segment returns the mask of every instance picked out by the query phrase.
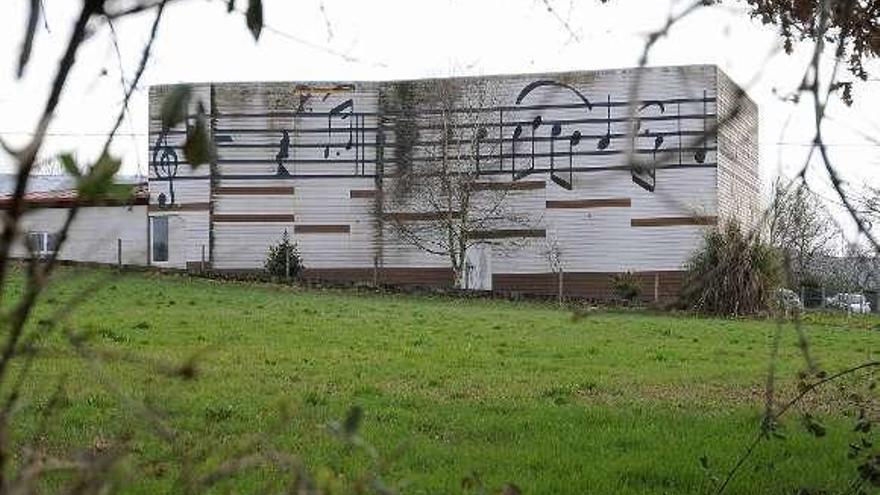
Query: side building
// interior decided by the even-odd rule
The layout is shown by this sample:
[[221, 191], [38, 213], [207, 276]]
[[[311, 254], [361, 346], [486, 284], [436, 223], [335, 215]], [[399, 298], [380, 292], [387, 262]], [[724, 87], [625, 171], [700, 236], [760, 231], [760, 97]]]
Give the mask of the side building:
[[[420, 285], [461, 285], [476, 289], [556, 294], [560, 270], [564, 275], [566, 295], [601, 298], [610, 296], [612, 275], [627, 272], [635, 273], [647, 298], [667, 299], [679, 291], [685, 262], [701, 242], [705, 227], [732, 219], [750, 227], [759, 214], [758, 113], [755, 104], [714, 65], [382, 82], [205, 83], [191, 85], [193, 111], [199, 103], [206, 109], [217, 148], [216, 162], [195, 168], [186, 163], [182, 149], [188, 124], [168, 129], [161, 127], [160, 103], [173, 86], [157, 86], [150, 89], [149, 264], [183, 269], [206, 265], [218, 271], [261, 270], [268, 249], [287, 231], [299, 246], [308, 278]], [[457, 223], [468, 236], [463, 270], [453, 270], [448, 224]]]
[[[80, 199], [71, 181], [64, 177], [48, 176], [36, 176], [31, 178], [31, 187], [35, 189], [26, 193], [23, 199], [25, 211], [19, 225], [19, 232], [12, 246], [11, 254], [13, 258], [26, 259], [32, 256], [43, 257], [56, 254], [57, 260], [84, 263], [145, 266], [148, 262], [148, 225], [146, 184], [139, 185], [131, 184], [133, 195], [126, 199], [109, 198], [89, 200]], [[67, 238], [60, 251], [56, 253], [58, 236], [74, 206], [78, 210], [70, 226]], [[11, 193], [0, 193], [0, 211], [11, 207]], [[54, 183], [51, 189], [41, 188], [48, 182]]]

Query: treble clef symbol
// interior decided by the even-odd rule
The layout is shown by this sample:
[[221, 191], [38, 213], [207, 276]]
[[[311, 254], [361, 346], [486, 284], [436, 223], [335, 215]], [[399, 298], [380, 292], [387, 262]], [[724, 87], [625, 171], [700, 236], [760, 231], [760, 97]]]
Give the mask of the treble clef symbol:
[[158, 201], [160, 208], [175, 204], [174, 179], [178, 172], [179, 160], [176, 152], [167, 142], [167, 131], [163, 131], [159, 136], [154, 147], [152, 162], [155, 174], [160, 179], [167, 179], [169, 187], [169, 195], [167, 199], [164, 193], [158, 196]]

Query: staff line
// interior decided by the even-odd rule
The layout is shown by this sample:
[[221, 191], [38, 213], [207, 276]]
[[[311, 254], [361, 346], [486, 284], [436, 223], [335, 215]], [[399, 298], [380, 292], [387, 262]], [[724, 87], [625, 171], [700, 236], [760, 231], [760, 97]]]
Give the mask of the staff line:
[[[569, 103], [563, 104], [506, 105], [500, 106], [472, 107], [457, 107], [449, 109], [438, 109], [430, 108], [416, 109], [406, 112], [399, 111], [351, 112], [355, 114], [370, 117], [389, 117], [419, 115], [435, 115], [465, 113], [523, 112], [541, 110], [589, 109], [585, 103]], [[309, 118], [321, 118], [326, 119], [330, 111], [325, 112], [301, 111], [245, 112], [218, 112], [210, 116], [217, 119], [226, 118], [271, 118], [286, 117]], [[634, 102], [636, 106], [660, 103], [664, 106], [688, 103], [717, 103], [717, 98], [712, 97], [704, 98], [677, 98], [662, 100], [653, 99]], [[592, 108], [621, 107], [629, 107], [630, 102], [624, 101], [602, 101], [591, 103]], [[153, 117], [153, 122], [161, 122], [161, 118]], [[197, 118], [198, 114], [193, 114], [186, 117]]]
[[[569, 141], [570, 137], [562, 136], [537, 136], [516, 139], [510, 138], [488, 138], [480, 139], [480, 144], [488, 144], [525, 143], [532, 142]], [[278, 143], [217, 143], [216, 148], [237, 149], [275, 149], [279, 147]], [[676, 136], [703, 136], [704, 131], [653, 131], [638, 134], [637, 138], [653, 138], [659, 136], [669, 137]], [[309, 149], [314, 148], [335, 148], [350, 149], [349, 143], [340, 141], [329, 143], [288, 143], [289, 148]], [[473, 143], [475, 141], [467, 140], [431, 141], [420, 141], [412, 144], [417, 147], [426, 147], [445, 144], [450, 145], [464, 145]], [[597, 140], [601, 138], [610, 136], [611, 140], [627, 138], [631, 135], [627, 133], [613, 133], [609, 134], [587, 134], [581, 135], [581, 140]], [[357, 145], [362, 148], [397, 147], [393, 142], [380, 143], [368, 142]], [[168, 146], [178, 150], [183, 150], [183, 144]], [[149, 146], [150, 151], [154, 150], [156, 146]]]
[[[611, 118], [610, 123], [657, 122], [692, 120], [702, 121], [706, 119], [717, 118], [717, 114], [706, 114], [662, 115], [642, 117], [632, 121], [626, 118]], [[445, 127], [454, 129], [501, 128], [507, 128], [526, 127], [532, 125], [533, 120], [507, 121], [495, 123], [480, 123], [454, 124]], [[280, 133], [285, 130], [291, 133], [291, 129], [274, 129], [264, 128], [260, 129], [242, 128], [217, 128], [214, 132], [215, 136], [234, 134]], [[296, 128], [294, 135], [315, 133], [324, 134], [342, 133], [346, 134], [352, 132], [353, 128], [345, 127], [311, 127], [309, 128]], [[557, 124], [571, 126], [577, 124], [607, 124], [610, 120], [606, 118], [586, 118], [582, 119], [567, 119], [545, 120], [548, 125]], [[380, 130], [389, 131], [393, 128], [383, 125], [376, 127], [361, 126], [358, 130], [364, 132], [376, 133]], [[167, 135], [185, 135], [187, 131], [183, 129], [170, 129], [162, 132], [153, 131], [150, 135], [157, 135], [163, 132]], [[444, 126], [439, 125], [416, 126], [419, 131], [426, 130], [441, 130]]]
[[[283, 177], [273, 174], [218, 174], [213, 177], [222, 180], [288, 180], [311, 179], [372, 179], [380, 176], [375, 174], [292, 174]], [[631, 165], [619, 165], [617, 166], [585, 167], [576, 167], [571, 170], [576, 173], [584, 173], [610, 171], [623, 171], [628, 172], [632, 170]], [[692, 169], [707, 169], [718, 168], [716, 163], [681, 165], [676, 164], [668, 165], [657, 165], [652, 168], [656, 170]], [[487, 170], [479, 174], [488, 176], [503, 175], [507, 176], [511, 175], [511, 170]], [[210, 180], [213, 176], [205, 175], [203, 176], [177, 176], [172, 180]], [[555, 171], [548, 168], [535, 168], [526, 175], [549, 174]], [[151, 175], [148, 180], [159, 182], [169, 182], [168, 177], [158, 177]], [[396, 175], [384, 175], [380, 177], [388, 179], [396, 178]], [[568, 168], [562, 169], [556, 168], [555, 172], [568, 172]]]
[[[552, 153], [514, 153], [486, 154], [478, 156], [481, 161], [486, 160], [490, 161], [506, 159], [557, 158], [571, 156], [575, 157], [584, 156], [610, 156], [626, 154], [626, 150], [598, 150], [596, 151], [564, 151]], [[375, 165], [381, 163], [374, 159], [306, 159], [286, 158], [280, 160], [284, 164], [306, 164], [321, 165], [344, 164], [357, 164], [364, 163]], [[718, 151], [715, 147], [677, 147], [660, 150], [656, 150], [652, 148], [641, 148], [633, 150], [633, 154], [646, 155], [653, 155], [660, 151], [690, 152], [707, 151]], [[278, 159], [238, 159], [230, 158], [228, 159], [219, 159], [214, 162], [218, 165], [266, 164], [275, 164], [279, 163]], [[425, 156], [417, 156], [409, 159], [413, 162], [428, 162], [441, 160], [443, 157]], [[398, 165], [395, 159], [391, 158], [380, 162], [386, 165]], [[180, 161], [177, 165], [188, 165], [187, 161]], [[472, 158], [477, 159], [475, 155], [469, 155], [469, 159]], [[559, 168], [567, 171], [569, 167]], [[455, 158], [447, 158], [449, 160], [458, 160]]]

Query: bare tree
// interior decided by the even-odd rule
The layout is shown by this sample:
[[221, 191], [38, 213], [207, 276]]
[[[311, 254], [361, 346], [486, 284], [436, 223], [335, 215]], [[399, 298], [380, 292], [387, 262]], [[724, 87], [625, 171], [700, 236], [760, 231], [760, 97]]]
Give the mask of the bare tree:
[[793, 287], [801, 287], [810, 277], [819, 275], [816, 264], [823, 258], [830, 254], [832, 241], [838, 233], [830, 215], [819, 198], [801, 182], [793, 190], [778, 179], [774, 184], [770, 215], [768, 219], [769, 237], [771, 244], [780, 250], [789, 284]]
[[823, 277], [823, 281], [830, 289], [845, 292], [862, 292], [876, 289], [880, 284], [878, 277], [880, 273], [880, 259], [875, 251], [862, 243], [846, 243], [843, 252], [838, 256], [825, 257], [818, 267]]
[[562, 248], [556, 235], [548, 233], [546, 240], [546, 248], [544, 254], [546, 255], [551, 272], [555, 273], [557, 277], [557, 303], [561, 308], [564, 303], [564, 272], [565, 268]]
[[474, 288], [472, 278], [478, 264], [471, 259], [488, 246], [510, 245], [518, 243], [513, 227], [528, 225], [529, 219], [514, 209], [509, 201], [511, 184], [485, 175], [486, 170], [500, 170], [500, 142], [487, 139], [490, 114], [482, 110], [494, 101], [491, 83], [475, 83], [465, 89], [459, 81], [447, 80], [432, 84], [430, 91], [402, 82], [395, 88], [397, 169], [382, 196], [384, 214], [391, 232], [406, 245], [447, 259], [458, 288]]

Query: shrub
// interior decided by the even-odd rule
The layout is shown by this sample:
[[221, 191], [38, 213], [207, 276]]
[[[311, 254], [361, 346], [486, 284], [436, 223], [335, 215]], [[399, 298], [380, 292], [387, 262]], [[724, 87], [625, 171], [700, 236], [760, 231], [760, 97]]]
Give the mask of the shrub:
[[273, 276], [298, 278], [301, 276], [303, 268], [302, 260], [297, 248], [296, 243], [291, 241], [287, 230], [285, 229], [280, 242], [276, 245], [270, 246], [264, 266], [267, 271]]
[[702, 313], [725, 316], [736, 316], [753, 314], [766, 310], [772, 302], [774, 291], [781, 281], [781, 265], [777, 251], [761, 240], [759, 236], [746, 236], [737, 223], [732, 222], [706, 233], [704, 246], [692, 256], [687, 265], [688, 273], [682, 296], [685, 305]]
[[627, 301], [632, 302], [638, 298], [642, 291], [639, 281], [636, 275], [628, 271], [623, 273], [613, 275], [611, 283], [612, 288], [615, 294], [620, 298]]

